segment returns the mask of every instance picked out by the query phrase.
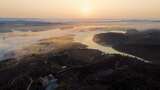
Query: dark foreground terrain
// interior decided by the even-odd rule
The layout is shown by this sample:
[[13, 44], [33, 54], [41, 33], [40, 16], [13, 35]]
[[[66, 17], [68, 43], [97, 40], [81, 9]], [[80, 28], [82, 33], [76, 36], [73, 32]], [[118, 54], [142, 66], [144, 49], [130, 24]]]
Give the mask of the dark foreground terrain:
[[105, 45], [109, 45], [113, 47], [115, 49], [119, 51], [131, 54], [135, 56], [137, 56], [150, 61], [155, 64], [160, 64], [160, 30], [156, 30], [152, 29], [152, 30], [139, 31], [135, 30], [130, 30], [126, 32], [128, 33], [105, 33], [99, 34], [94, 37], [94, 41], [105, 46]]
[[87, 49], [84, 45], [78, 44], [73, 43], [71, 46], [63, 50], [56, 52], [50, 52], [43, 54], [37, 54], [29, 55], [24, 57], [19, 60], [13, 59], [0, 62], [0, 90], [160, 90], [160, 67], [152, 64], [146, 63], [137, 59], [124, 56], [118, 55], [105, 54], [97, 50]]

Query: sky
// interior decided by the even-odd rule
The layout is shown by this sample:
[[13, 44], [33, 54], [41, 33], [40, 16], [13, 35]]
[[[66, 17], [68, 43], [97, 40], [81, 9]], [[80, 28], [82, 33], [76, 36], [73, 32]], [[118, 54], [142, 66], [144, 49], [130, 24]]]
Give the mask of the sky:
[[134, 19], [138, 18], [143, 19], [160, 19], [160, 0], [0, 0], [0, 17], [11, 18], [98, 18], [113, 19], [130, 18]]

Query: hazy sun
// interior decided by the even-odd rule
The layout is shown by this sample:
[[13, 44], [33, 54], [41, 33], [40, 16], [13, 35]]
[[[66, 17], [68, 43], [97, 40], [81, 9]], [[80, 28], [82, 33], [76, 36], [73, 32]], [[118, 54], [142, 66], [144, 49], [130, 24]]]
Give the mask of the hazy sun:
[[83, 16], [90, 16], [92, 12], [93, 8], [90, 3], [84, 3], [81, 7], [81, 12]]

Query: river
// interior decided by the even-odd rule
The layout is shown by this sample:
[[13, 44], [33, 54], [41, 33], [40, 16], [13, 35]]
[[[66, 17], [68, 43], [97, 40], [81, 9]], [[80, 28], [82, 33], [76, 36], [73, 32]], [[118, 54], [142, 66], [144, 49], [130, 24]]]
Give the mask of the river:
[[[119, 54], [132, 57], [135, 57], [146, 62], [149, 62], [147, 61], [142, 59], [142, 58], [127, 54], [128, 53], [125, 53], [117, 51], [111, 47], [109, 46], [103, 46], [94, 42], [93, 39], [93, 37], [97, 34], [110, 32], [114, 32], [125, 33], [125, 31], [121, 30], [112, 30], [104, 29], [104, 27], [96, 26], [77, 26], [73, 28], [64, 29], [60, 29], [60, 28], [43, 31], [35, 32], [19, 32], [21, 31], [15, 32], [11, 32], [3, 34], [1, 34], [0, 45], [0, 59], [2, 60], [4, 59], [13, 57], [15, 53], [14, 54], [10, 53], [12, 54], [9, 53], [12, 52], [18, 49], [20, 49], [27, 46], [38, 43], [40, 40], [54, 37], [58, 37], [68, 35], [73, 35], [74, 41], [74, 42], [78, 42], [88, 46], [88, 48], [92, 49], [96, 49], [101, 51], [107, 54]], [[103, 29], [94, 29], [98, 27]], [[22, 52], [18, 54], [22, 54], [24, 52], [20, 51]], [[31, 53], [30, 51], [29, 53]], [[24, 54], [26, 54], [25, 52]]]

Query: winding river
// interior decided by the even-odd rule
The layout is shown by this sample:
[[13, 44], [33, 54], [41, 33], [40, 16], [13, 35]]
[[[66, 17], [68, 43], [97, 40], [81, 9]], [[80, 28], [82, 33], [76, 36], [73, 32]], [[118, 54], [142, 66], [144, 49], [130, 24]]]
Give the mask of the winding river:
[[[148, 60], [144, 60], [144, 59], [133, 55], [121, 52], [118, 51], [109, 46], [103, 46], [99, 44], [97, 44], [97, 43], [93, 41], [93, 39], [96, 34], [105, 33], [110, 32], [108, 31], [102, 30], [99, 30], [95, 31], [89, 31], [84, 33], [84, 32], [76, 34], [74, 40], [75, 42], [79, 42], [88, 46], [88, 48], [92, 49], [96, 49], [101, 51], [107, 54], [120, 54], [124, 56], [128, 56], [131, 57], [136, 58], [147, 63], [149, 63], [149, 61]], [[126, 33], [124, 31], [109, 31], [111, 32], [115, 32]]]
[[[116, 32], [125, 33], [125, 31], [115, 30], [98, 29], [94, 29], [92, 30], [93, 27], [79, 26], [78, 27], [67, 29], [64, 30], [59, 28], [55, 29], [48, 30], [44, 31], [34, 32], [11, 32], [1, 35], [1, 36], [6, 37], [8, 38], [2, 39], [0, 39], [0, 59], [2, 59], [6, 58], [5, 54], [12, 51], [16, 50], [18, 48], [22, 48], [30, 45], [35, 44], [40, 41], [40, 40], [49, 38], [58, 37], [69, 35], [73, 35], [74, 41], [74, 42], [78, 42], [88, 46], [88, 48], [92, 49], [96, 49], [101, 51], [107, 54], [120, 54], [125, 56], [129, 56], [132, 57], [137, 58], [143, 61], [148, 62], [148, 61], [138, 57], [121, 52], [118, 51], [109, 46], [103, 46], [94, 42], [93, 39], [93, 37], [97, 34], [111, 32]], [[9, 53], [9, 58], [12, 57], [12, 53], [11, 56]], [[30, 51], [29, 53], [31, 53]]]

